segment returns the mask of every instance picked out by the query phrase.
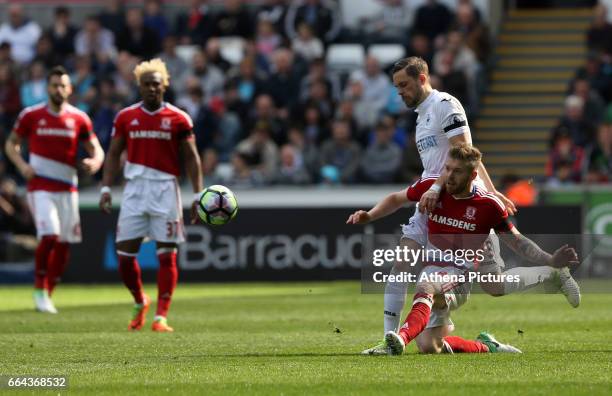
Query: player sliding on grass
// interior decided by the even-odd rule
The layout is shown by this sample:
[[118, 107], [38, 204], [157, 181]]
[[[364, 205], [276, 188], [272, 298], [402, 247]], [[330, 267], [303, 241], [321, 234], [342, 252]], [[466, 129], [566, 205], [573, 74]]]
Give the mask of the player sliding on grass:
[[[7, 156], [15, 165], [28, 184], [28, 203], [34, 216], [39, 242], [35, 255], [34, 294], [35, 307], [39, 312], [58, 313], [50, 297], [67, 266], [69, 257], [69, 243], [81, 243], [81, 230], [78, 204], [77, 175], [77, 154], [79, 141], [90, 156], [82, 160], [80, 165], [87, 174], [95, 174], [100, 168], [104, 160], [104, 153], [93, 130], [92, 122], [87, 114], [69, 104], [68, 99], [72, 92], [71, 81], [65, 69], [58, 65], [49, 72], [47, 79], [48, 102], [28, 107], [21, 112], [5, 145]], [[25, 140], [29, 146], [29, 163], [25, 162], [21, 155], [21, 145]]]
[[[558, 268], [578, 264], [578, 258], [573, 248], [564, 245], [551, 255], [543, 251], [533, 242], [521, 234], [508, 219], [508, 212], [501, 201], [474, 184], [482, 156], [478, 149], [466, 143], [450, 149], [444, 168], [445, 185], [440, 194], [439, 202], [427, 216], [428, 234], [426, 245], [428, 251], [452, 251], [456, 254], [454, 259], [442, 254], [429, 255], [423, 259], [423, 270], [419, 276], [411, 310], [399, 331], [391, 330], [385, 334], [386, 345], [390, 354], [402, 354], [406, 344], [415, 339], [419, 350], [424, 353], [459, 352], [521, 352], [516, 348], [500, 343], [487, 333], [481, 333], [476, 342], [449, 335], [454, 328], [449, 313], [466, 302], [470, 292], [470, 283], [431, 279], [432, 275], [468, 276], [468, 272], [476, 269], [478, 263], [457, 259], [461, 251], [482, 249], [491, 229], [499, 233], [503, 241], [520, 256], [538, 265]], [[436, 180], [436, 176], [421, 179], [407, 189], [389, 195], [368, 212], [360, 210], [348, 217], [347, 224], [366, 224], [391, 214], [409, 202], [417, 202]], [[421, 274], [427, 274], [430, 279], [421, 280]]]
[[[100, 200], [100, 209], [110, 214], [111, 200], [110, 187], [118, 171], [121, 153], [127, 149], [127, 159], [124, 169], [126, 183], [117, 226], [116, 246], [119, 259], [119, 269], [124, 283], [134, 297], [135, 306], [128, 330], [140, 330], [145, 322], [145, 316], [151, 300], [143, 291], [140, 269], [136, 257], [144, 237], [148, 237], [157, 242], [157, 255], [159, 260], [157, 309], [152, 329], [159, 332], [170, 332], [174, 330], [167, 324], [167, 315], [178, 276], [177, 267], [177, 244], [184, 241], [184, 235], [180, 191], [176, 179], [180, 172], [179, 151], [182, 155], [195, 193], [202, 190], [202, 177], [199, 157], [195, 143], [192, 120], [189, 115], [163, 100], [163, 96], [169, 84], [169, 75], [164, 63], [158, 59], [139, 63], [134, 72], [143, 100], [120, 111], [114, 120], [113, 136], [104, 168], [103, 183]], [[191, 220], [195, 223], [196, 215], [195, 200], [192, 205]]]
[[[393, 83], [406, 106], [413, 109], [418, 113], [416, 129], [416, 143], [424, 169], [422, 178], [435, 176], [437, 179], [421, 197], [417, 209], [407, 224], [403, 225], [402, 245], [412, 250], [417, 250], [425, 245], [428, 231], [425, 210], [432, 211], [438, 201], [440, 192], [444, 183], [444, 176], [440, 177], [450, 147], [472, 142], [470, 129], [465, 112], [459, 101], [451, 95], [431, 88], [427, 63], [419, 57], [410, 57], [397, 61], [392, 70]], [[494, 274], [519, 275], [520, 282], [501, 281], [481, 284], [482, 289], [491, 295], [500, 296], [527, 289], [541, 283], [551, 283], [559, 286], [572, 306], [577, 307], [581, 298], [578, 289], [568, 289], [564, 286], [571, 282], [569, 272], [564, 270], [559, 271], [549, 267], [516, 267], [504, 272], [504, 262], [501, 257], [498, 238], [493, 234], [486, 242], [485, 256], [479, 271]], [[405, 303], [408, 284], [404, 282], [387, 282], [384, 297], [384, 333], [398, 329], [401, 313]], [[483, 164], [479, 163], [477, 176], [474, 182], [484, 190], [490, 192], [502, 202], [510, 214], [514, 214], [516, 209], [513, 203], [496, 190]], [[387, 348], [384, 341], [371, 348], [364, 350], [364, 354], [386, 354]], [[391, 274], [408, 270], [398, 263], [391, 269]]]

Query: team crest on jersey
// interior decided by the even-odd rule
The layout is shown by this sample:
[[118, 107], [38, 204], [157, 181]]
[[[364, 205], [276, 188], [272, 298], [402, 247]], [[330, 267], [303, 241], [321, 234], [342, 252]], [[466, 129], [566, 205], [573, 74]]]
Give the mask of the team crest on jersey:
[[71, 118], [67, 118], [66, 120], [65, 118], [65, 126], [70, 129], [73, 129], [75, 126], [75, 120]]
[[471, 206], [468, 206], [466, 209], [466, 214], [465, 212], [464, 218], [468, 219], [469, 220], [475, 220], [476, 208]]
[[161, 128], [164, 129], [171, 129], [171, 119], [169, 118], [162, 118], [161, 123]]

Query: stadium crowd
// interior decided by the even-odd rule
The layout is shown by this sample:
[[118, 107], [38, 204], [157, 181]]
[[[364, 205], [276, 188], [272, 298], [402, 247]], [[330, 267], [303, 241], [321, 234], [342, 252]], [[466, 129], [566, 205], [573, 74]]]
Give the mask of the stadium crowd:
[[607, 20], [607, 10], [604, 4], [598, 4], [594, 9], [592, 22], [586, 33], [587, 44], [589, 53], [583, 66], [576, 70], [575, 76], [570, 83], [564, 105], [564, 112], [551, 132], [550, 143], [550, 152], [547, 166], [548, 184], [553, 186], [580, 182], [593, 183], [603, 183], [612, 181], [612, 25]]
[[[240, 0], [209, 3], [204, 0], [192, 0], [176, 18], [167, 18], [162, 0], [145, 0], [141, 6], [124, 7], [123, 1], [108, 1], [102, 13], [88, 16], [80, 27], [72, 23], [70, 8], [58, 7], [50, 26], [39, 26], [18, 2], [8, 5], [8, 19], [0, 27], [0, 141], [4, 141], [21, 109], [46, 100], [46, 71], [56, 64], [63, 64], [70, 72], [74, 87], [73, 104], [88, 113], [94, 122], [94, 128], [104, 148], [108, 147], [115, 113], [121, 108], [139, 100], [132, 72], [139, 60], [159, 57], [167, 64], [171, 75], [171, 85], [167, 100], [186, 110], [193, 118], [198, 147], [202, 155], [206, 184], [221, 183], [231, 186], [251, 187], [274, 184], [411, 182], [420, 174], [420, 161], [411, 137], [416, 116], [401, 104], [386, 70], [375, 57], [367, 56], [362, 69], [346, 74], [331, 71], [324, 60], [330, 43], [345, 42], [402, 44], [407, 55], [420, 55], [431, 64], [433, 85], [458, 97], [472, 116], [476, 113], [482, 82], [478, 80], [489, 56], [489, 34], [478, 10], [467, 0], [460, 1], [456, 11], [432, 0], [415, 9], [402, 0], [383, 0], [380, 14], [361, 21], [358, 29], [342, 26], [338, 3], [330, 0], [273, 0], [245, 3]], [[223, 58], [221, 45], [223, 37], [240, 37], [245, 42], [239, 61]], [[22, 182], [3, 158], [1, 172]], [[180, 49], [186, 45], [196, 46], [189, 57], [182, 56]], [[82, 175], [81, 185], [96, 184]]]

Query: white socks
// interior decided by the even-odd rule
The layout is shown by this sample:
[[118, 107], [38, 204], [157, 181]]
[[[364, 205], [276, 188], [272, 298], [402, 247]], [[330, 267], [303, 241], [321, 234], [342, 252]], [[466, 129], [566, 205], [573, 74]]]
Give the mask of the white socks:
[[518, 275], [521, 281], [517, 282], [512, 282], [505, 280], [504, 283], [504, 295], [510, 294], [515, 292], [527, 290], [551, 279], [556, 271], [554, 268], [547, 266], [539, 266], [535, 267], [516, 267], [503, 272], [504, 275]]
[[[401, 314], [405, 304], [407, 291], [409, 284], [408, 282], [387, 282], [385, 287], [384, 302], [384, 335], [389, 331], [398, 331], [399, 325], [401, 321]], [[389, 274], [399, 274], [393, 268]]]

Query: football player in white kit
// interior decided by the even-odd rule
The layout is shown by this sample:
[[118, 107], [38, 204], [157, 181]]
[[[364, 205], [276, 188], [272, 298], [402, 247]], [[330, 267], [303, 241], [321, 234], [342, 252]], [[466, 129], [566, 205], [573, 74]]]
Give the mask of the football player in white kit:
[[[167, 314], [178, 277], [177, 266], [177, 244], [184, 241], [184, 233], [181, 198], [177, 178], [180, 174], [180, 153], [184, 159], [186, 170], [196, 195], [202, 190], [203, 179], [201, 171], [200, 160], [195, 143], [192, 120], [186, 113], [163, 100], [164, 93], [169, 84], [169, 75], [165, 65], [159, 58], [139, 63], [134, 72], [143, 101], [119, 111], [114, 122], [113, 137], [104, 167], [103, 184], [99, 206], [104, 212], [110, 213], [111, 198], [110, 187], [119, 169], [121, 152], [127, 150], [127, 160], [124, 167], [124, 175], [127, 180], [121, 205], [117, 228], [116, 245], [119, 262], [119, 270], [124, 283], [134, 297], [135, 305], [128, 329], [132, 331], [142, 329], [146, 314], [151, 300], [143, 291], [140, 268], [136, 259], [143, 238], [148, 237], [156, 241], [159, 263], [157, 308], [152, 330], [159, 332], [170, 332], [174, 330], [167, 324]], [[191, 206], [191, 222], [196, 222], [196, 197]]]
[[[459, 101], [450, 94], [432, 89], [429, 79], [429, 72], [427, 63], [419, 57], [409, 57], [398, 61], [393, 67], [392, 72], [393, 83], [407, 107], [414, 108], [417, 113], [415, 140], [424, 169], [422, 178], [434, 175], [441, 175], [426, 193], [421, 197], [414, 214], [407, 224], [403, 225], [400, 245], [413, 250], [419, 249], [427, 244], [427, 212], [434, 209], [446, 180], [443, 170], [450, 147], [472, 142], [470, 130], [465, 112]], [[515, 267], [503, 273], [510, 275], [519, 275], [521, 282], [481, 283], [481, 288], [490, 295], [500, 296], [530, 288], [544, 282], [551, 283], [563, 292], [571, 305], [575, 307], [579, 305], [580, 295], [578, 286], [571, 276], [567, 268], [559, 269], [540, 266], [536, 267]], [[398, 330], [401, 314], [405, 304], [408, 282], [386, 282], [384, 298], [384, 334]], [[479, 272], [501, 274], [505, 266], [500, 255], [499, 240], [493, 235], [484, 243], [487, 256], [480, 265]], [[476, 183], [499, 199], [506, 207], [509, 214], [513, 215], [516, 211], [515, 205], [506, 197], [496, 190], [483, 164], [479, 164]], [[380, 343], [363, 351], [362, 354], [387, 354], [388, 349], [384, 339]], [[394, 263], [391, 274], [409, 271], [408, 263]]]

